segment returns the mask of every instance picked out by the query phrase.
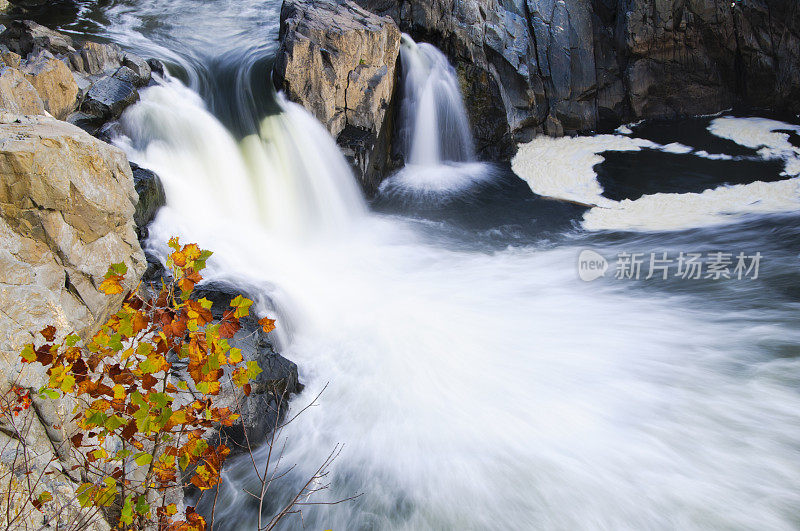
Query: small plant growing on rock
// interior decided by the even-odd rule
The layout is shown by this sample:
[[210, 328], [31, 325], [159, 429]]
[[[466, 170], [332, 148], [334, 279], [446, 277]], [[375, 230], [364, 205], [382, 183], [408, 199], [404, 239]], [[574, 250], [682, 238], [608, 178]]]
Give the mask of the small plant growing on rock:
[[[130, 290], [118, 312], [85, 344], [74, 333], [57, 342], [57, 329], [50, 325], [40, 332], [44, 340], [41, 346], [29, 345], [20, 353], [24, 363], [44, 366], [49, 382], [35, 393], [42, 400], [72, 399], [75, 406], [67, 423], [70, 473], [81, 478], [76, 500], [87, 510], [102, 510], [108, 520], [121, 529], [205, 530], [206, 522], [191, 506], [181, 510], [179, 491], [190, 483], [203, 492], [219, 484], [222, 465], [231, 450], [222, 443], [214, 444], [208, 440], [216, 427], [233, 425], [239, 415], [228, 408], [214, 405], [223, 385], [236, 386], [249, 396], [252, 382], [261, 371], [256, 362], [243, 360], [242, 352], [228, 342], [241, 327], [240, 319], [249, 315], [252, 301], [240, 296], [231, 301], [230, 308], [218, 322], [212, 321], [211, 302], [205, 299], [194, 300], [191, 296], [211, 253], [193, 244], [181, 246], [175, 237], [169, 242], [173, 252], [166, 263], [174, 278], [169, 284], [162, 281], [161, 290], [153, 297], [144, 296], [141, 289]], [[108, 295], [123, 294], [129, 289], [123, 285], [126, 268], [123, 263], [111, 266], [99, 289]], [[30, 391], [16, 388], [3, 414], [15, 416], [27, 410], [31, 402]], [[39, 510], [53, 497], [50, 492], [27, 493], [32, 506]], [[274, 329], [274, 321], [265, 317], [258, 322], [266, 333]]]

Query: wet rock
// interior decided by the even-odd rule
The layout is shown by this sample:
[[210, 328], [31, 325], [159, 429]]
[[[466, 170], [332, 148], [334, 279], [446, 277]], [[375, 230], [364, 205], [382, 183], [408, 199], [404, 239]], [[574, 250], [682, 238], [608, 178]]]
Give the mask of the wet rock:
[[89, 75], [98, 75], [115, 71], [122, 65], [123, 52], [117, 45], [91, 42], [86, 42], [80, 49], [70, 55], [70, 62], [74, 71]]
[[160, 208], [166, 204], [166, 199], [164, 189], [160, 179], [153, 171], [143, 168], [134, 163], [130, 163], [134, 181], [134, 185], [139, 199], [136, 205], [134, 216], [134, 220], [136, 224], [137, 235], [142, 239], [147, 237], [147, 226], [152, 222]]
[[81, 106], [81, 111], [88, 115], [93, 116], [100, 122], [118, 118], [124, 109], [139, 100], [139, 96], [133, 83], [113, 76], [109, 76], [101, 79], [91, 86]]
[[[370, 13], [349, 0], [330, 2], [318, 0], [291, 0], [284, 4], [281, 14], [281, 44], [274, 70], [276, 83], [292, 100], [301, 104], [315, 115], [337, 139], [347, 126], [364, 130], [377, 139], [387, 122], [387, 114], [392, 104], [395, 91], [396, 68], [400, 43], [400, 32], [392, 20]], [[371, 150], [365, 156], [363, 179], [367, 181], [385, 165], [385, 155]]]
[[[134, 54], [127, 53], [123, 55], [122, 67], [130, 70], [133, 74], [132, 83], [138, 87], [144, 86], [148, 84], [152, 76], [152, 72], [149, 62]], [[163, 64], [162, 66], [162, 74], [163, 72]]]
[[389, 16], [417, 41], [430, 42], [444, 51], [458, 71], [477, 147], [483, 157], [503, 156], [517, 143], [539, 133], [558, 135], [592, 130], [642, 118], [660, 118], [716, 112], [737, 104], [797, 113], [800, 107], [800, 13], [795, 2], [772, 0], [733, 3], [709, 0], [498, 0], [489, 2], [474, 0], [356, 0], [361, 6], [377, 14]]
[[11, 22], [8, 27], [0, 36], [0, 43], [5, 45], [12, 51], [23, 57], [42, 50], [47, 50], [55, 54], [69, 55], [74, 52], [73, 43], [70, 37], [29, 20]]
[[[303, 387], [299, 382], [297, 365], [276, 353], [268, 336], [253, 317], [248, 317], [241, 320], [242, 328], [231, 341], [231, 345], [241, 349], [244, 360], [257, 361], [263, 372], [257, 378], [253, 385], [250, 396], [245, 396], [241, 390], [228, 388], [221, 393], [217, 403], [219, 407], [228, 407], [241, 413], [241, 418], [233, 427], [222, 429], [222, 434], [234, 453], [247, 452], [247, 439], [255, 446], [261, 444], [285, 414], [290, 396], [301, 391]], [[228, 282], [215, 281], [199, 285], [192, 296], [210, 300], [213, 304], [211, 311], [215, 319], [221, 319], [226, 311], [230, 310], [230, 303], [238, 294], [259, 301], [254, 292], [258, 288], [238, 286]], [[211, 433], [209, 437], [220, 437], [219, 433]]]

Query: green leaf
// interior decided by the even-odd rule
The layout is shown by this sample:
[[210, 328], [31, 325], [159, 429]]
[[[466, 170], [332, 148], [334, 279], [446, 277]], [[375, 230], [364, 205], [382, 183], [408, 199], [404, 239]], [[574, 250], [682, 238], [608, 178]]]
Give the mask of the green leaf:
[[116, 415], [112, 415], [114, 416], [109, 417], [104, 426], [109, 432], [112, 432], [120, 427], [125, 425], [127, 421]]
[[39, 397], [42, 399], [48, 399], [55, 400], [60, 398], [62, 396], [58, 392], [52, 389], [46, 388], [42, 388], [39, 393]]
[[139, 452], [134, 459], [135, 463], [139, 466], [143, 466], [148, 465], [152, 462], [153, 456], [146, 452]]
[[125, 499], [123, 507], [121, 511], [120, 522], [121, 523], [127, 526], [133, 524], [133, 513], [132, 496], [128, 495]]
[[111, 276], [121, 275], [123, 276], [127, 273], [128, 269], [127, 265], [124, 263], [115, 263], [110, 266], [105, 278], [109, 278]]
[[65, 344], [69, 347], [73, 347], [80, 341], [80, 337], [79, 336], [75, 334], [71, 334], [65, 338]]
[[28, 362], [32, 362], [36, 361], [36, 355], [33, 348], [33, 345], [29, 344], [24, 347], [21, 353], [21, 357]]
[[235, 317], [240, 318], [245, 317], [249, 315], [249, 309], [253, 302], [253, 301], [239, 295], [231, 301], [230, 304], [231, 307], [235, 308]]
[[257, 361], [247, 361], [246, 366], [247, 364], [247, 374], [249, 379], [255, 380], [258, 375], [263, 372], [261, 368], [258, 365]]
[[135, 511], [139, 514], [143, 516], [147, 515], [150, 508], [149, 504], [147, 504], [145, 496], [142, 495], [137, 498], [137, 501], [135, 507]]
[[91, 483], [83, 483], [78, 487], [77, 491], [77, 498], [79, 502], [82, 507], [86, 507], [90, 505], [93, 497], [94, 485]]

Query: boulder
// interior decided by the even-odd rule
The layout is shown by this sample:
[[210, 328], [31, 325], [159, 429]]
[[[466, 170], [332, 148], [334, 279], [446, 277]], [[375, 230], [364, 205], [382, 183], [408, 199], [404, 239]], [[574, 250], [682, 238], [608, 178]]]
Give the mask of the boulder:
[[46, 110], [56, 118], [63, 120], [76, 108], [79, 90], [72, 73], [63, 61], [55, 58], [48, 52], [43, 50], [36, 55], [29, 58], [20, 66], [26, 78], [39, 94]]
[[81, 48], [70, 55], [70, 62], [74, 71], [89, 75], [98, 75], [115, 71], [122, 65], [123, 51], [115, 44], [96, 43], [91, 41], [85, 43]]
[[107, 76], [94, 83], [88, 91], [81, 106], [81, 111], [93, 117], [100, 122], [116, 119], [126, 107], [138, 101], [139, 95], [132, 82], [113, 76]]
[[[6, 332], [0, 343], [0, 351], [12, 365], [19, 348], [33, 338], [32, 334], [52, 323], [63, 331], [73, 330], [85, 334], [91, 331], [96, 322], [105, 320], [116, 310], [121, 298], [103, 295], [97, 288], [111, 263], [124, 262], [129, 266], [128, 279], [135, 284], [145, 267], [145, 260], [134, 231], [134, 215], [137, 199], [130, 167], [123, 151], [95, 139], [76, 127], [46, 116], [26, 117], [2, 114], [0, 120], [0, 249], [3, 257], [0, 261], [0, 329]], [[4, 376], [10, 377], [15, 373], [3, 371]]]
[[[281, 43], [274, 69], [276, 84], [292, 100], [301, 104], [318, 118], [337, 139], [346, 128], [357, 128], [369, 136], [368, 147], [361, 155], [368, 158], [374, 153], [373, 148], [388, 122], [393, 99], [401, 33], [391, 19], [370, 13], [351, 1], [331, 2], [320, 0], [292, 0], [284, 3], [281, 13]], [[385, 153], [375, 153], [371, 160], [361, 162], [365, 171], [362, 176], [367, 181], [386, 164]], [[347, 134], [342, 140], [353, 137]]]
[[[145, 259], [134, 232], [134, 205], [137, 199], [130, 167], [123, 152], [92, 137], [76, 127], [48, 116], [25, 116], [0, 113], [0, 376], [0, 393], [6, 393], [12, 384], [38, 390], [48, 379], [41, 367], [20, 364], [19, 354], [24, 344], [40, 341], [37, 332], [51, 324], [58, 329], [58, 339], [73, 331], [87, 338], [120, 307], [122, 296], [108, 296], [97, 290], [110, 263], [123, 262], [128, 266], [127, 283], [136, 285], [145, 267]], [[34, 399], [35, 414], [27, 432], [32, 450], [47, 463], [54, 456], [53, 474], [45, 479], [47, 485], [53, 484], [56, 505], [74, 499], [75, 478], [68, 478], [71, 461], [63, 442], [75, 432], [70, 420], [75, 401], [64, 398], [56, 401]], [[83, 518], [79, 508], [66, 510], [59, 518]], [[109, 529], [103, 522], [98, 520], [91, 529]], [[0, 465], [10, 465], [1, 455]]]
[[[248, 397], [239, 389], [224, 385], [216, 403], [218, 407], [227, 407], [241, 414], [241, 418], [232, 427], [210, 432], [207, 436], [210, 440], [223, 436], [234, 454], [247, 452], [247, 439], [254, 445], [260, 445], [283, 417], [288, 408], [288, 401], [291, 395], [302, 391], [303, 387], [299, 382], [297, 365], [276, 353], [269, 337], [258, 324], [253, 316], [241, 319], [242, 328], [230, 342], [233, 347], [241, 349], [244, 361], [257, 361], [263, 372], [257, 378]], [[213, 303], [211, 311], [215, 320], [221, 319], [226, 311], [230, 310], [230, 303], [238, 294], [259, 302], [258, 298], [248, 294], [248, 291], [258, 291], [255, 287], [238, 286], [226, 281], [212, 281], [199, 285], [193, 294], [194, 299], [206, 298]], [[264, 310], [272, 304], [267, 301], [253, 306], [253, 311]], [[186, 375], [185, 380], [190, 384], [192, 380]]]
[[150, 170], [141, 167], [134, 163], [130, 163], [134, 181], [134, 185], [139, 198], [135, 209], [134, 218], [137, 234], [140, 239], [147, 237], [147, 227], [154, 219], [158, 210], [166, 204], [166, 198], [163, 186], [158, 175]]
[[44, 105], [37, 91], [19, 70], [15, 68], [5, 66], [0, 68], [0, 109], [9, 113], [27, 115], [42, 115], [45, 111]]
[[[86, 42], [76, 50], [71, 39], [67, 36], [30, 21], [16, 21], [0, 34], [0, 57], [5, 65], [20, 69], [39, 94], [46, 111], [58, 118], [77, 125], [92, 133], [97, 132], [105, 122], [116, 119], [126, 107], [139, 100], [137, 88], [147, 85], [151, 79], [151, 66], [145, 59], [124, 51], [115, 44]], [[17, 107], [9, 106], [7, 110], [18, 113]]]

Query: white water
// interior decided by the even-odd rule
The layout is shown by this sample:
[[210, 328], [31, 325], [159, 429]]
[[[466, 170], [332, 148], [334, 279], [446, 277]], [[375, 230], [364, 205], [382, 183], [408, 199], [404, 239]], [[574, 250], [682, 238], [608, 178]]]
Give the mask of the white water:
[[[548, 250], [528, 246], [490, 253], [448, 250], [425, 243], [422, 233], [404, 222], [363, 216], [357, 229], [328, 240], [286, 240], [265, 224], [233, 222], [240, 213], [226, 198], [248, 196], [254, 187], [223, 164], [204, 166], [207, 180], [245, 189], [214, 197], [223, 205], [205, 224], [196, 219], [195, 203], [174, 195], [176, 190], [198, 186], [197, 167], [186, 159], [204, 156], [237, 159], [236, 148], [216, 136], [219, 127], [196, 107], [180, 127], [169, 113], [143, 113], [158, 97], [154, 89], [124, 118], [129, 131], [148, 131], [149, 146], [133, 154], [163, 173], [170, 200], [150, 232], [157, 247], [174, 233], [216, 251], [211, 273], [247, 285], [263, 285], [278, 306], [285, 355], [299, 364], [307, 391], [294, 402], [297, 409], [328, 385], [319, 405], [304, 413], [287, 431], [286, 466], [297, 465], [276, 495], [289, 494], [341, 442], [347, 446], [332, 470], [333, 486], [323, 499], [332, 500], [363, 492], [357, 503], [305, 508], [305, 525], [315, 529], [624, 529], [793, 529], [800, 496], [796, 488], [800, 432], [799, 359], [766, 357], [762, 344], [779, 330], [786, 341], [800, 342], [798, 329], [776, 328], [777, 312], [728, 311], [723, 320], [685, 297], [654, 296], [609, 285], [588, 285], [578, 281], [573, 265], [579, 250], [568, 245]], [[250, 459], [231, 461], [216, 513], [222, 529], [253, 529], [256, 515], [243, 489], [254, 490]], [[331, 197], [332, 203], [346, 204], [348, 193]], [[298, 520], [289, 520], [283, 528], [298, 528]], [[304, 208], [302, 200], [285, 208]]]
[[403, 72], [403, 101], [401, 107], [401, 136], [408, 158], [408, 165], [436, 165], [446, 162], [468, 162], [474, 160], [474, 148], [468, 121], [456, 74], [446, 57], [432, 45], [425, 43], [416, 43], [404, 33], [400, 53]]
[[[608, 242], [562, 238], [556, 248], [531, 243], [485, 252], [477, 236], [474, 245], [452, 245], [421, 222], [366, 214], [352, 179], [331, 143], [300, 109], [284, 104], [285, 115], [268, 119], [256, 134], [237, 142], [188, 90], [174, 82], [148, 90], [122, 121], [128, 137], [119, 140], [134, 160], [160, 173], [169, 199], [151, 229], [150, 245], [159, 250], [173, 234], [215, 251], [210, 275], [261, 288], [277, 304], [282, 353], [298, 363], [306, 390], [293, 407], [299, 408], [329, 384], [318, 406], [302, 414], [289, 430], [285, 465], [298, 467], [276, 490], [276, 497], [289, 495], [339, 442], [346, 447], [333, 468], [330, 501], [363, 492], [357, 503], [306, 508], [304, 523], [310, 529], [587, 529], [797, 529], [800, 468], [800, 361], [796, 355], [778, 355], [783, 347], [796, 354], [800, 335], [795, 308], [756, 283], [703, 292], [703, 287], [645, 289], [631, 283], [583, 283], [576, 278], [575, 261], [581, 248], [590, 244], [605, 252]], [[216, 510], [220, 529], [254, 529], [255, 511], [244, 489], [255, 490], [249, 459], [231, 461]], [[432, 195], [459, 188], [433, 176], [415, 181]], [[647, 241], [656, 250], [677, 245], [666, 238]], [[175, 18], [193, 6], [175, 1]], [[292, 518], [283, 528], [298, 529], [301, 522]], [[227, 1], [207, 5], [234, 9]], [[703, 232], [690, 245], [704, 245]]]
[[442, 52], [430, 44], [414, 42], [410, 36], [403, 34], [401, 48], [403, 98], [400, 107], [399, 143], [407, 163], [403, 169], [382, 183], [380, 191], [383, 196], [397, 196], [419, 202], [433, 202], [446, 201], [448, 197], [465, 191], [480, 183], [490, 181], [493, 176], [490, 166], [475, 161], [474, 147], [471, 132], [456, 73]]
[[186, 219], [203, 225], [230, 222], [245, 226], [260, 226], [282, 236], [301, 237], [349, 230], [354, 222], [366, 214], [366, 205], [348, 164], [325, 129], [302, 107], [280, 98], [279, 103], [283, 113], [263, 119], [260, 135], [250, 135], [238, 143], [231, 135], [207, 110], [199, 96], [175, 79], [171, 79], [141, 92], [141, 103], [127, 110], [121, 120], [124, 135], [116, 141], [129, 152], [131, 159], [155, 171], [163, 180], [170, 207]]

